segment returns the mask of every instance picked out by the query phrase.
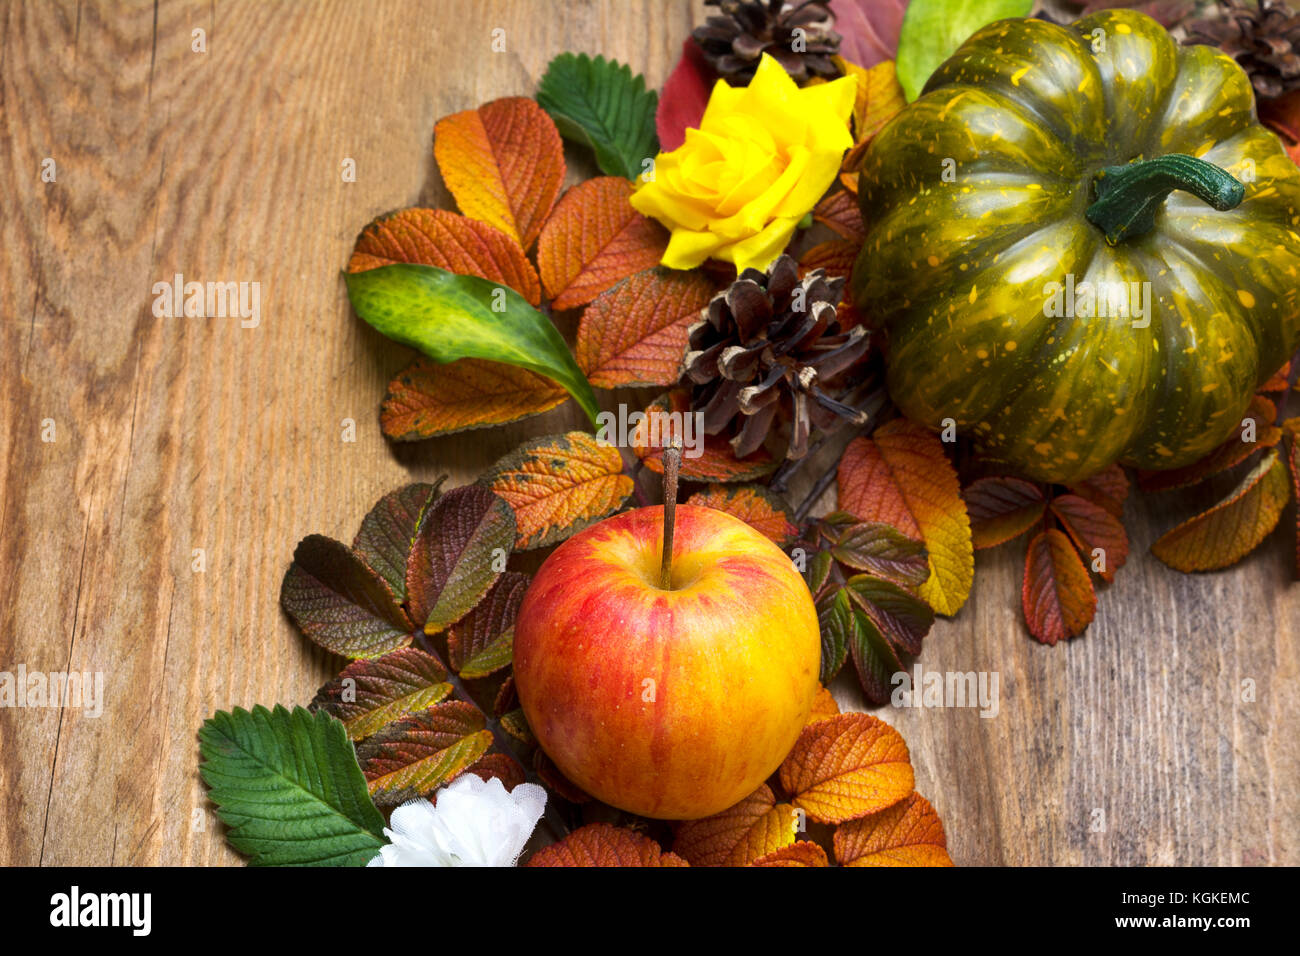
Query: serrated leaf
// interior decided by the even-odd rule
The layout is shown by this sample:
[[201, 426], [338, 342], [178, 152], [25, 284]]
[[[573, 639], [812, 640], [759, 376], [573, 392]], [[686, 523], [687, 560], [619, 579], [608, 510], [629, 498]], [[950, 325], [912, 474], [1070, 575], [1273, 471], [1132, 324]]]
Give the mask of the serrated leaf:
[[1080, 552], [1085, 564], [1095, 569], [1105, 581], [1113, 581], [1116, 572], [1127, 560], [1129, 548], [1127, 533], [1118, 519], [1104, 508], [1077, 495], [1057, 495], [1051, 502], [1050, 507]]
[[1031, 539], [1026, 560], [1022, 591], [1022, 604], [1027, 624], [1033, 636], [1042, 643], [1054, 645], [1059, 641], [1080, 635], [1095, 615], [1096, 597], [1092, 582], [1069, 537], [1058, 529], [1046, 529]]
[[1033, 0], [912, 0], [907, 7], [900, 34], [896, 63], [898, 78], [909, 102], [917, 98], [931, 75], [966, 39], [983, 26], [1004, 18], [1029, 16]]
[[756, 867], [826, 867], [830, 865], [824, 849], [819, 845], [810, 841], [798, 841], [759, 858], [749, 865]]
[[853, 627], [849, 634], [849, 651], [864, 695], [871, 704], [879, 706], [891, 701], [894, 675], [903, 670], [903, 663], [897, 649], [886, 637], [871, 618], [854, 602], [850, 601], [853, 612]]
[[517, 366], [556, 381], [572, 395], [594, 423], [598, 411], [593, 391], [553, 323], [514, 290], [478, 277], [458, 275], [429, 265], [398, 264], [345, 275], [349, 298], [356, 314], [383, 335], [416, 349], [436, 362], [446, 363], [465, 358], [476, 358]]
[[711, 485], [706, 489], [691, 496], [686, 503], [690, 505], [712, 508], [729, 514], [745, 522], [781, 547], [785, 547], [798, 535], [799, 529], [794, 523], [788, 505], [777, 495], [762, 485], [729, 486], [721, 485]]
[[867, 574], [859, 574], [848, 579], [845, 588], [856, 607], [862, 611], [881, 634], [899, 651], [915, 654], [920, 652], [923, 639], [933, 625], [934, 610], [923, 600], [904, 587], [887, 580]]
[[521, 708], [517, 708], [501, 715], [499, 721], [503, 729], [514, 739], [527, 746], [536, 745], [536, 738], [531, 729]]
[[448, 655], [450, 667], [463, 679], [479, 679], [502, 669], [511, 663], [514, 629], [518, 610], [530, 581], [529, 575], [514, 572], [505, 572], [469, 614], [451, 626], [448, 636]]
[[1013, 477], [990, 477], [976, 480], [962, 492], [970, 519], [973, 545], [977, 549], [991, 548], [1024, 534], [1042, 518], [1047, 502], [1041, 486]]
[[1118, 465], [1112, 465], [1087, 479], [1068, 486], [1069, 491], [1104, 508], [1117, 518], [1122, 520], [1124, 505], [1130, 490], [1130, 482], [1123, 468]]
[[515, 535], [515, 518], [507, 503], [482, 486], [470, 485], [447, 492], [436, 501], [421, 524], [407, 569], [408, 605], [412, 620], [429, 634], [435, 634], [462, 618], [481, 600], [504, 570], [504, 559], [511, 551]]
[[955, 615], [969, 595], [974, 573], [973, 547], [969, 520], [957, 476], [938, 438], [929, 431], [904, 419], [896, 419], [877, 429], [870, 438], [860, 437], [849, 444], [840, 462], [837, 477], [840, 508], [863, 520], [883, 522], [926, 544], [931, 574], [918, 592], [940, 615]]
[[353, 550], [388, 583], [397, 601], [402, 604], [406, 598], [406, 569], [419, 521], [438, 494], [445, 477], [441, 476], [433, 483], [413, 483], [389, 493], [379, 500], [365, 517], [352, 545]]
[[876, 812], [903, 800], [912, 792], [914, 779], [906, 744], [894, 729], [877, 718], [854, 712], [814, 723], [804, 728], [794, 748], [779, 769], [781, 785], [793, 798], [794, 805], [805, 810], [811, 820], [824, 823], [840, 823]]
[[552, 380], [523, 368], [497, 362], [466, 358], [443, 364], [421, 357], [390, 381], [381, 409], [380, 425], [386, 437], [399, 441], [411, 441], [513, 422], [550, 410], [566, 400], [569, 394]]
[[540, 303], [540, 278], [517, 241], [489, 224], [444, 210], [417, 208], [408, 208], [374, 220], [359, 235], [346, 271], [353, 273], [398, 263], [414, 263], [437, 267], [457, 274], [474, 276], [511, 287], [535, 307]]
[[832, 717], [837, 716], [841, 713], [838, 705], [833, 696], [824, 685], [819, 690], [808, 720], [809, 724]]
[[879, 813], [843, 824], [837, 828], [834, 837], [834, 849], [837, 862], [842, 866], [934, 867], [954, 865], [946, 850], [946, 840], [941, 821], [931, 804], [919, 794], [913, 793], [907, 799]]
[[831, 278], [849, 278], [862, 245], [861, 241], [838, 238], [825, 241], [810, 248], [800, 256], [798, 262], [799, 272], [802, 277], [813, 270], [822, 269]]
[[511, 791], [517, 786], [527, 781], [527, 775], [521, 764], [511, 756], [501, 753], [487, 753], [467, 769], [466, 772], [475, 774], [485, 781], [495, 778], [500, 780], [507, 791]]
[[823, 684], [829, 683], [838, 673], [847, 657], [849, 649], [856, 637], [856, 624], [852, 604], [846, 591], [841, 588], [825, 595], [817, 604], [817, 608], [821, 638], [821, 662], [819, 678]]
[[230, 829], [226, 839], [236, 850], [249, 856], [252, 865], [322, 865], [361, 866], [369, 862], [386, 842], [383, 835], [384, 820], [367, 793], [365, 782], [342, 723], [325, 713], [313, 715], [303, 708], [268, 710], [259, 706], [248, 712], [240, 708], [214, 714], [200, 729], [201, 773], [220, 817]]
[[815, 600], [819, 600], [824, 596], [823, 592], [830, 581], [831, 573], [833, 569], [833, 559], [828, 551], [820, 550], [813, 555], [804, 572], [804, 577], [809, 589]]
[[714, 286], [701, 272], [655, 268], [636, 273], [596, 297], [584, 311], [578, 328], [575, 352], [579, 364], [595, 387], [607, 388], [656, 385], [667, 386], [677, 383], [688, 340], [688, 329], [712, 297]]
[[854, 522], [842, 528], [830, 551], [833, 557], [847, 567], [889, 580], [908, 588], [917, 588], [927, 580], [930, 574], [927, 551], [921, 542], [907, 536], [893, 526], [882, 522]]
[[635, 831], [605, 823], [593, 823], [574, 831], [560, 841], [541, 849], [526, 863], [527, 867], [644, 867], [689, 866], [685, 860], [673, 853], [663, 851], [658, 843]]
[[515, 514], [517, 525], [515, 547], [523, 549], [549, 546], [620, 509], [633, 492], [633, 481], [622, 473], [623, 461], [616, 446], [602, 442], [590, 434], [575, 431], [566, 434], [546, 436], [525, 442], [486, 471], [479, 481], [509, 504]]
[[841, 189], [831, 193], [820, 201], [813, 209], [814, 220], [825, 225], [844, 239], [860, 244], [865, 239], [866, 231], [857, 199], [854, 195], [846, 190]]
[[454, 687], [446, 681], [447, 672], [437, 658], [415, 647], [407, 647], [374, 659], [355, 661], [319, 690], [310, 707], [313, 712], [322, 711], [342, 721], [350, 739], [355, 741], [365, 739], [391, 723], [438, 703], [450, 695]]
[[1261, 460], [1226, 498], [1210, 510], [1187, 521], [1168, 532], [1152, 545], [1152, 553], [1170, 567], [1185, 572], [1214, 570], [1230, 566], [1249, 554], [1276, 526], [1290, 498], [1291, 492], [1286, 465], [1276, 449], [1270, 449]]
[[768, 450], [761, 448], [742, 459], [735, 458], [729, 441], [720, 436], [702, 436], [693, 427], [688, 435], [685, 415], [689, 414], [690, 400], [683, 390], [674, 390], [651, 403], [644, 411], [646, 417], [631, 437], [634, 452], [649, 470], [659, 474], [663, 473], [662, 451], [676, 439], [682, 440], [684, 450], [680, 471], [681, 479], [713, 483], [750, 482], [762, 477], [775, 470], [776, 464]]
[[464, 214], [492, 225], [528, 250], [552, 210], [566, 176], [561, 138], [553, 122], [532, 98], [506, 97], [441, 119], [434, 128], [434, 155], [444, 181]]
[[412, 639], [412, 624], [386, 581], [366, 564], [358, 554], [342, 543], [321, 535], [310, 535], [302, 540], [295, 550], [294, 559], [283, 580], [280, 599], [284, 609], [306, 636], [330, 652], [352, 658], [375, 657], [409, 644]]
[[687, 860], [691, 866], [744, 866], [795, 841], [798, 819], [793, 807], [784, 803], [778, 804], [770, 787], [764, 783], [753, 794], [731, 807], [711, 817], [683, 822], [678, 826], [672, 851]]
[[426, 796], [476, 762], [492, 744], [492, 733], [486, 729], [483, 714], [471, 704], [460, 701], [445, 701], [386, 727], [357, 746], [357, 758], [371, 794], [379, 806], [395, 806], [416, 796]]
[[657, 265], [667, 245], [668, 233], [656, 222], [641, 215], [630, 204], [631, 184], [618, 177], [598, 177], [581, 183], [565, 192], [542, 232], [538, 246], [538, 263], [544, 287], [556, 310], [570, 309], [588, 302], [623, 279]]
[[628, 66], [597, 56], [593, 58], [584, 54], [562, 53], [551, 61], [538, 86], [537, 101], [552, 118], [564, 138], [593, 148], [598, 166], [605, 174], [633, 179], [642, 173], [644, 160], [654, 157], [658, 150], [655, 121], [658, 98], [654, 90], [647, 90], [644, 78], [633, 74]]

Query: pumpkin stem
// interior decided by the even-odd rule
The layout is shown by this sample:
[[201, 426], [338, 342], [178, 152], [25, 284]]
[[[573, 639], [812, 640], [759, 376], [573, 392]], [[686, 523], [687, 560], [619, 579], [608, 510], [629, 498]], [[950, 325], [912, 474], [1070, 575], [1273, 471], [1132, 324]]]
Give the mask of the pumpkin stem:
[[1085, 212], [1087, 219], [1101, 229], [1110, 245], [1144, 234], [1153, 228], [1156, 212], [1172, 190], [1181, 189], [1193, 194], [1217, 210], [1225, 211], [1236, 207], [1244, 198], [1244, 185], [1223, 169], [1203, 160], [1184, 154], [1170, 154], [1098, 170], [1092, 182], [1097, 199]]

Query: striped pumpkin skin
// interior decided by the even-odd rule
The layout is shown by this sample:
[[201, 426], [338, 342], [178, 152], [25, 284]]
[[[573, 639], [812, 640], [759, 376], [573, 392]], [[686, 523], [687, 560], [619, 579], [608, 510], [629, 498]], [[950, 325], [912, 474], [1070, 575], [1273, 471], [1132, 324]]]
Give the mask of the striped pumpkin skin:
[[[1032, 19], [999, 21], [974, 34], [931, 78], [923, 94], [878, 134], [860, 164], [860, 203], [870, 230], [854, 269], [853, 299], [889, 332], [888, 378], [892, 397], [907, 416], [939, 429], [950, 419], [989, 456], [1034, 479], [1065, 483], [1080, 480], [1118, 461], [1150, 469], [1182, 467], [1204, 456], [1236, 430], [1253, 393], [1300, 346], [1300, 174], [1275, 136], [1257, 123], [1249, 79], [1229, 57], [1207, 46], [1179, 47], [1155, 20], [1133, 11], [1112, 10], [1063, 26]], [[1097, 170], [1173, 153], [1196, 155], [1244, 181], [1245, 199], [1234, 209], [1219, 212], [1186, 191], [1167, 196], [1150, 232], [1111, 245], [1087, 217]], [[1149, 282], [1149, 326], [1121, 314], [1072, 317], [1048, 314], [1050, 283], [1065, 285], [1071, 276], [1075, 286]]]

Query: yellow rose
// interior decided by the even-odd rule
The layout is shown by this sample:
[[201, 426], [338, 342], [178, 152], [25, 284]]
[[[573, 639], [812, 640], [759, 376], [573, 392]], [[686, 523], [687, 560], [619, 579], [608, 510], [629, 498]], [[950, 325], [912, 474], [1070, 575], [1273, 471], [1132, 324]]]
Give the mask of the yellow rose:
[[682, 147], [656, 157], [653, 181], [644, 182], [631, 197], [633, 207], [671, 229], [671, 239], [662, 259], [663, 265], [678, 269], [691, 269], [711, 257], [734, 262], [737, 268], [766, 268], [788, 243], [799, 221], [808, 213], [833, 182], [845, 151], [853, 145], [848, 123], [854, 105], [856, 81], [850, 76], [800, 89], [775, 59], [764, 54], [750, 86], [733, 88], [720, 79], [714, 87], [699, 129], [688, 129]]

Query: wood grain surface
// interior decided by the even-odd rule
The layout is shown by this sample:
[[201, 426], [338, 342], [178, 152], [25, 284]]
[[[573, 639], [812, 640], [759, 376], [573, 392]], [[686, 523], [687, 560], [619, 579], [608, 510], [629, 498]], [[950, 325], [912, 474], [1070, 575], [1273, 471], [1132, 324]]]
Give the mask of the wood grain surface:
[[[298, 539], [315, 531], [348, 540], [371, 502], [397, 484], [446, 472], [464, 483], [534, 429], [582, 424], [571, 404], [523, 426], [398, 447], [382, 439], [376, 418], [385, 383], [410, 357], [351, 315], [339, 276], [358, 230], [376, 214], [412, 204], [449, 205], [429, 148], [436, 119], [502, 95], [531, 94], [550, 56], [570, 48], [619, 58], [661, 85], [703, 7], [686, 2], [491, 0], [408, 2], [5, 2], [0, 18], [0, 670], [103, 672], [103, 714], [77, 709], [0, 708], [0, 862], [8, 864], [236, 864], [197, 773], [197, 727], [218, 707], [305, 703], [340, 666], [294, 631], [278, 607], [279, 583]], [[1150, 540], [1199, 502], [1138, 499], [1128, 505], [1135, 557], [1101, 597], [1098, 618], [1084, 638], [1051, 649], [1032, 642], [1018, 610], [1023, 543], [979, 555], [975, 594], [957, 618], [938, 623], [919, 661], [926, 669], [999, 673], [1000, 713], [985, 720], [969, 709], [879, 710], [909, 741], [919, 789], [938, 807], [958, 864], [1300, 864], [1300, 693], [1297, 689], [1300, 598], [1283, 534], [1232, 571], [1208, 576], [1177, 575], [1148, 556]], [[191, 280], [261, 283], [261, 321], [154, 317], [152, 286], [179, 273]], [[491, 52], [491, 31], [505, 30], [506, 52]], [[571, 180], [592, 171], [570, 152]], [[847, 707], [858, 697], [843, 680], [836, 693]], [[207, 52], [193, 52], [194, 29], [205, 30]], [[356, 161], [355, 183], [340, 176], [347, 158]], [[54, 160], [55, 182], [41, 181], [44, 160]]]

